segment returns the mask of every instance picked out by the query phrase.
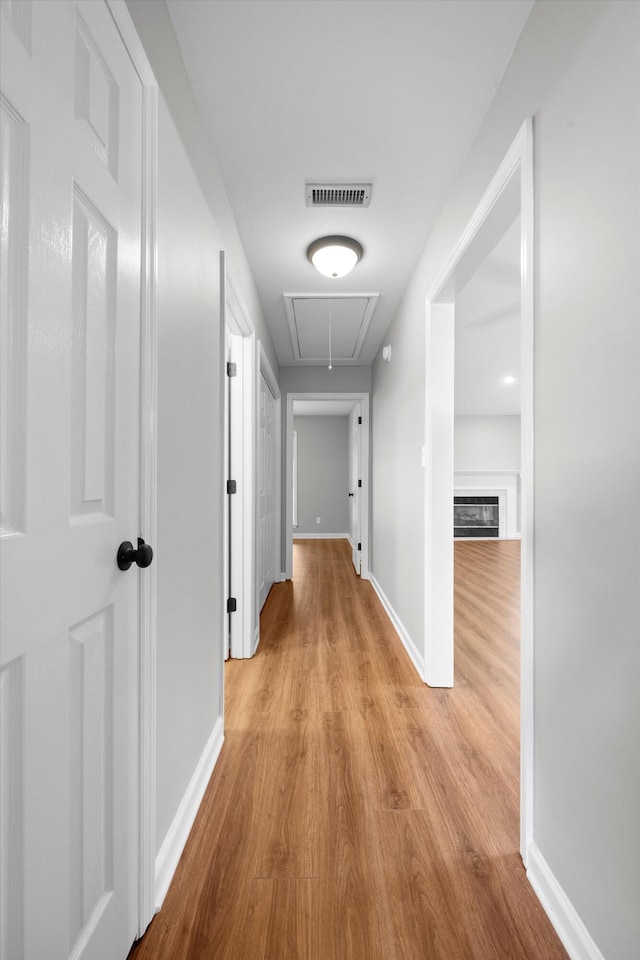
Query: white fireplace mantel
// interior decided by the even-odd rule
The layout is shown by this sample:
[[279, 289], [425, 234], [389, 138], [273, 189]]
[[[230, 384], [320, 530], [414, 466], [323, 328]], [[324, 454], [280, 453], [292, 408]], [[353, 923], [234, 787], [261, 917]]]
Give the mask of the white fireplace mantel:
[[507, 539], [520, 539], [519, 499], [520, 471], [495, 470], [493, 471], [454, 471], [454, 495], [499, 496], [499, 537]]

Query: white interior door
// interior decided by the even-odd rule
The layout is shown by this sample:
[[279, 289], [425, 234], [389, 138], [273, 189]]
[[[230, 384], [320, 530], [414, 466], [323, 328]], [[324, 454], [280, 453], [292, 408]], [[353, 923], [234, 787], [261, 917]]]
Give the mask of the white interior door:
[[258, 447], [258, 477], [259, 481], [258, 500], [259, 504], [258, 543], [258, 566], [259, 608], [262, 609], [275, 578], [276, 494], [276, 428], [275, 419], [276, 401], [262, 371], [260, 380]]
[[[224, 336], [224, 359], [225, 373], [223, 374], [225, 387], [224, 392], [224, 482], [226, 485], [231, 476], [232, 410], [232, 378], [230, 374], [230, 365], [233, 361], [232, 335], [225, 327]], [[226, 606], [231, 593], [231, 557], [233, 546], [233, 537], [231, 505], [231, 495], [227, 492], [224, 498], [224, 519], [223, 526], [224, 548], [224, 582], [223, 601]], [[224, 618], [223, 642], [224, 660], [228, 659], [231, 652], [231, 614], [227, 611]]]
[[350, 440], [351, 446], [350, 509], [350, 528], [352, 544], [352, 559], [355, 571], [359, 576], [361, 571], [361, 551], [359, 547], [361, 540], [361, 490], [362, 474], [361, 470], [362, 450], [361, 405], [357, 402], [351, 415], [351, 436]]
[[138, 584], [145, 571], [117, 569], [118, 544], [146, 534], [139, 527], [139, 393], [141, 286], [142, 87], [107, 5], [95, 0], [23, 1], [2, 4], [1, 44], [2, 192], [2, 531], [2, 639], [0, 668], [1, 884], [0, 955], [8, 960], [123, 959], [137, 932], [138, 880]]
[[243, 607], [245, 586], [244, 557], [244, 540], [243, 492], [245, 477], [243, 458], [243, 387], [244, 379], [242, 337], [227, 331], [228, 357], [228, 373], [227, 377], [228, 393], [228, 465], [227, 480], [235, 483], [235, 492], [227, 493], [228, 515], [228, 550], [227, 567], [229, 579], [227, 597], [236, 601], [236, 610], [228, 613], [228, 650], [237, 656], [242, 649], [245, 620]]
[[225, 526], [229, 547], [225, 552], [225, 606], [228, 600], [235, 601], [235, 611], [228, 617], [225, 609], [223, 635], [230, 633], [230, 655], [235, 658], [252, 657], [257, 630], [255, 566], [254, 562], [256, 510], [256, 349], [255, 332], [249, 315], [240, 296], [225, 254], [220, 252], [223, 315], [221, 323], [224, 334], [223, 348], [234, 367], [233, 375], [227, 376], [228, 384], [227, 397], [228, 468], [223, 479], [236, 481], [236, 493], [226, 496], [229, 521]]

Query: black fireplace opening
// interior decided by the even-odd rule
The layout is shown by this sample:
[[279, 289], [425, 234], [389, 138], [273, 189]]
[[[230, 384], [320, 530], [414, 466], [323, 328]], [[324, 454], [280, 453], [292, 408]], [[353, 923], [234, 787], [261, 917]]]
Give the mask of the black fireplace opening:
[[455, 495], [454, 500], [454, 537], [499, 537], [499, 499], [497, 495], [493, 496]]

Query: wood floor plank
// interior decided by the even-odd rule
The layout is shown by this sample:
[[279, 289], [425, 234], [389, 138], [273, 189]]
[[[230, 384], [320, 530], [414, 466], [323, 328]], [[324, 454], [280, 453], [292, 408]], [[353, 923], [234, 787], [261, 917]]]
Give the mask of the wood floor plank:
[[391, 927], [386, 902], [380, 898], [385, 875], [382, 852], [375, 840], [375, 824], [369, 799], [372, 787], [365, 746], [365, 732], [357, 714], [346, 712], [325, 713], [324, 722], [325, 739], [321, 760], [326, 791], [326, 814], [320, 873], [323, 885], [322, 919], [323, 923], [322, 940], [326, 957], [335, 960], [346, 958], [392, 956]]
[[396, 955], [410, 960], [465, 960], [472, 955], [466, 923], [460, 923], [456, 885], [457, 879], [449, 868], [443, 870], [441, 865], [445, 857], [442, 832], [438, 835], [431, 816], [424, 811], [379, 812], [379, 833], [387, 868], [389, 898], [395, 905], [393, 916], [395, 940], [397, 947]]
[[316, 711], [310, 720], [311, 704], [315, 698], [310, 673], [290, 672], [282, 679], [278, 695], [278, 708], [263, 726], [271, 748], [262, 753], [253, 784], [254, 815], [259, 818], [253, 836], [253, 861], [252, 876], [258, 879], [293, 878], [302, 879], [317, 877], [320, 836], [318, 797], [318, 767], [320, 730]]
[[261, 618], [261, 644], [252, 661], [229, 661], [225, 667], [226, 741], [162, 911], [130, 954], [130, 960], [456, 960], [566, 960], [566, 954], [527, 881], [519, 853], [519, 543], [502, 541], [455, 543], [455, 688], [446, 691], [423, 685], [369, 583], [356, 578], [346, 541], [307, 540], [294, 543], [294, 580], [273, 586]]
[[323, 951], [318, 935], [320, 930], [319, 917], [320, 900], [318, 890], [321, 883], [316, 879], [298, 880], [280, 879], [276, 880], [255, 880], [251, 886], [248, 912], [250, 920], [244, 941], [235, 945], [237, 957], [243, 956], [264, 960], [277, 957], [281, 960], [298, 960], [301, 956], [312, 960], [323, 960]]

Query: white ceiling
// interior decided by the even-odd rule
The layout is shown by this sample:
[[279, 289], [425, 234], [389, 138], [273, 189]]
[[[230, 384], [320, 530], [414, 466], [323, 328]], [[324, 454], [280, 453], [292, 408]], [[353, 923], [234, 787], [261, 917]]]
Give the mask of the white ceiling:
[[[518, 415], [520, 411], [520, 284], [521, 280], [520, 257], [520, 218], [518, 217], [483, 263], [457, 298], [455, 304], [455, 415]], [[516, 376], [516, 382], [510, 385], [504, 384], [504, 376]]]
[[[186, 66], [220, 168], [281, 364], [296, 363], [283, 294], [380, 294], [356, 363], [372, 362], [445, 198], [484, 116], [532, 6], [531, 0], [200, 0], [166, 0]], [[351, 234], [364, 245], [364, 257], [349, 276], [334, 281], [320, 276], [305, 257], [308, 243], [325, 234]], [[373, 181], [371, 201], [367, 209], [306, 207], [306, 181]]]

